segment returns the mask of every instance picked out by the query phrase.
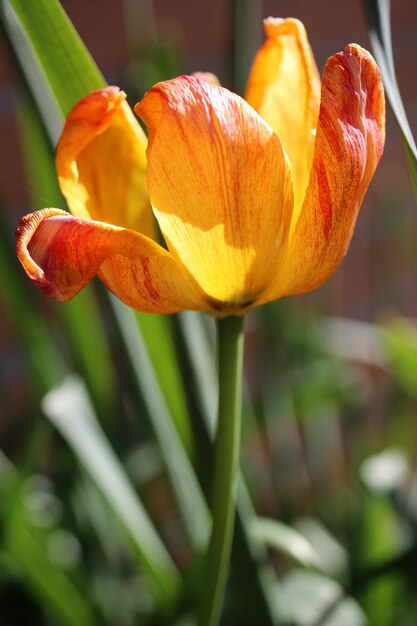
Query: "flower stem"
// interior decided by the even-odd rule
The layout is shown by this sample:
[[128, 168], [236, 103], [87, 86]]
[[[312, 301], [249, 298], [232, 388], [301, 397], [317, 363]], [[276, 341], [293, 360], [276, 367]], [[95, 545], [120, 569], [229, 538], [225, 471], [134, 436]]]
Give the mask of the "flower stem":
[[243, 317], [233, 317], [218, 320], [219, 370], [219, 397], [218, 418], [214, 457], [214, 471], [212, 493], [212, 528], [199, 591], [198, 626], [216, 626], [219, 621], [229, 566], [235, 513], [236, 482], [240, 445], [242, 368], [243, 358]]

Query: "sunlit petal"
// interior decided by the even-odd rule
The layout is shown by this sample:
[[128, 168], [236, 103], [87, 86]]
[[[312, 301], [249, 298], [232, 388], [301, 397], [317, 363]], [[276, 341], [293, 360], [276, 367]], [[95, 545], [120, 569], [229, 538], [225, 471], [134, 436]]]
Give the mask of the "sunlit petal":
[[147, 141], [145, 135], [125, 100], [125, 94], [115, 87], [109, 87], [93, 92], [80, 101], [69, 114], [57, 147], [56, 162], [58, 176], [61, 188], [72, 214], [79, 217], [87, 217], [140, 231], [150, 236], [154, 234], [154, 218], [150, 207], [146, 184], [146, 151]]
[[149, 133], [148, 164], [148, 187], [155, 214], [170, 249], [200, 285], [213, 305], [231, 311], [253, 304], [270, 283], [285, 257], [285, 253], [293, 202], [291, 169], [279, 140], [272, 130], [245, 101], [225, 89], [192, 77], [181, 77], [155, 86], [135, 109], [147, 124]]
[[268, 18], [264, 23], [266, 40], [255, 58], [251, 70], [245, 97], [249, 103], [271, 126], [279, 137], [292, 165], [294, 181], [294, 212], [291, 231], [295, 228], [308, 183], [313, 155], [315, 134], [320, 100], [320, 79], [304, 27], [300, 21], [293, 19]]
[[334, 271], [345, 255], [352, 236], [359, 207], [372, 176], [382, 154], [385, 136], [385, 109], [383, 88], [378, 68], [370, 54], [356, 45], [351, 45], [328, 60], [323, 76], [320, 114], [311, 176], [306, 196], [294, 235], [289, 245], [287, 262], [280, 276], [268, 295], [269, 300], [285, 295], [308, 291], [323, 283]]
[[178, 267], [168, 252], [148, 238], [130, 230], [83, 218], [76, 218], [58, 209], [45, 209], [22, 218], [17, 231], [17, 249], [18, 257], [30, 278], [47, 294], [60, 301], [70, 300], [98, 273], [109, 289], [128, 305], [143, 311], [169, 313], [188, 308], [206, 308], [193, 281]]

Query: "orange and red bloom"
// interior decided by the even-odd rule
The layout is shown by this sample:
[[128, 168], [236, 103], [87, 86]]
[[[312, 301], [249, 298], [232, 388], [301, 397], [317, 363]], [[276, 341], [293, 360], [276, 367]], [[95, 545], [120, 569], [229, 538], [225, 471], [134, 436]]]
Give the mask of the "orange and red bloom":
[[[74, 296], [97, 274], [112, 292], [128, 305], [142, 311], [170, 313], [189, 308], [219, 315], [238, 314], [282, 296], [306, 292], [323, 283], [334, 271], [346, 253], [362, 199], [383, 151], [385, 131], [384, 93], [378, 68], [369, 53], [354, 44], [327, 60], [321, 83], [303, 26], [296, 20], [266, 19], [266, 41], [256, 57], [250, 75], [245, 100], [208, 80], [187, 75], [155, 85], [134, 108], [148, 128], [148, 141], [118, 88], [110, 87], [91, 93], [75, 106], [68, 117], [57, 148], [56, 163], [60, 186], [72, 215], [57, 209], [45, 209], [22, 218], [17, 231], [17, 254], [29, 277], [51, 296], [64, 302]], [[158, 225], [166, 247], [158, 243]]]

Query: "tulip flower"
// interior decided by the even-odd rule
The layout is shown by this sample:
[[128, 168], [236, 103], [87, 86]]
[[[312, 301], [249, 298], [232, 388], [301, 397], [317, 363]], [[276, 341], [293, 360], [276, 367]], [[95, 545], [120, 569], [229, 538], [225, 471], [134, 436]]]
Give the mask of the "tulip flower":
[[370, 54], [355, 44], [327, 60], [321, 83], [302, 23], [292, 19], [269, 19], [265, 21], [266, 40], [253, 63], [245, 100], [205, 78], [183, 76], [155, 85], [134, 109], [147, 125], [148, 141], [125, 101], [125, 94], [112, 86], [87, 95], [69, 114], [57, 148], [56, 163], [60, 186], [72, 215], [51, 207], [24, 217], [17, 230], [17, 254], [29, 277], [55, 300], [66, 301], [78, 293], [96, 274], [123, 302], [143, 312], [171, 313], [186, 309], [204, 311], [219, 317], [244, 314], [251, 308], [284, 296], [305, 292], [319, 286], [335, 271], [347, 250], [362, 199], [380, 158], [384, 143], [384, 97], [379, 71]]

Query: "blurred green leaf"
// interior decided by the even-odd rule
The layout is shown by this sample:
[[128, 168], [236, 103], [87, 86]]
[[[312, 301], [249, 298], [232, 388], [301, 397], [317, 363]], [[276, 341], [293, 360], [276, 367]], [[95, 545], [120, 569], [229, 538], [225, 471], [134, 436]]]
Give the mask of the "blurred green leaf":
[[116, 315], [119, 326], [119, 331], [123, 338], [136, 383], [142, 393], [154, 433], [159, 443], [162, 458], [167, 470], [167, 474], [177, 501], [182, 520], [194, 547], [198, 550], [203, 548], [207, 539], [209, 530], [209, 512], [204, 498], [193, 469], [170, 418], [165, 400], [160, 391], [143, 339], [139, 333], [133, 312], [122, 304], [119, 300], [111, 296], [111, 303]]
[[19, 276], [18, 262], [13, 258], [4, 226], [0, 218], [0, 279], [2, 287], [0, 294], [0, 301], [7, 316], [20, 335], [26, 349], [31, 376], [33, 392], [40, 397], [54, 385], [60, 382], [66, 371], [62, 358], [50, 340], [50, 333], [46, 322], [43, 317], [34, 310], [28, 292], [23, 283], [24, 279], [23, 271]]
[[72, 493], [72, 503], [77, 519], [77, 527], [82, 535], [87, 554], [85, 559], [89, 565], [89, 580], [93, 589], [92, 596], [99, 606], [105, 618], [105, 622], [117, 626], [134, 626], [138, 624], [147, 623], [158, 609], [157, 601], [149, 585], [149, 579], [138, 570], [135, 557], [127, 536], [108, 502], [93, 481], [84, 474], [77, 483]]
[[199, 314], [193, 311], [183, 311], [177, 317], [181, 334], [181, 339], [184, 346], [191, 366], [193, 377], [193, 385], [198, 398], [199, 408], [208, 432], [214, 437], [217, 413], [218, 391], [217, 373], [215, 364], [216, 338], [216, 333], [213, 320], [208, 316], [206, 320]]
[[301, 570], [293, 570], [283, 578], [282, 582], [284, 595], [287, 600], [294, 626], [366, 626], [368, 622], [359, 605], [351, 598], [345, 596], [342, 587], [336, 582], [320, 574]]
[[63, 384], [47, 394], [42, 403], [42, 408], [45, 414], [68, 442], [80, 462], [111, 505], [121, 524], [127, 531], [138, 551], [140, 561], [153, 589], [163, 604], [171, 602], [176, 596], [180, 579], [177, 571], [171, 559], [117, 458], [100, 428], [89, 401], [85, 388], [79, 379], [72, 377], [65, 380]]
[[363, 482], [369, 490], [376, 494], [389, 496], [402, 488], [406, 481], [409, 474], [409, 469], [407, 460], [403, 451], [397, 448], [390, 447], [375, 455], [366, 458], [361, 464], [359, 471]]
[[57, 624], [64, 626], [94, 626], [98, 624], [98, 620], [93, 609], [86, 600], [83, 593], [77, 586], [70, 573], [66, 571], [64, 562], [55, 557], [59, 554], [54, 549], [53, 541], [58, 537], [49, 527], [52, 518], [46, 518], [47, 508], [41, 518], [41, 508], [35, 509], [35, 502], [29, 482], [35, 482], [28, 479], [24, 483], [14, 471], [10, 481], [10, 468], [6, 493], [3, 487], [0, 511], [2, 518], [3, 543], [1, 554], [2, 567], [8, 571], [11, 577], [19, 579], [40, 603], [49, 617]]
[[262, 37], [262, 19], [263, 13], [261, 0], [232, 0], [229, 4], [231, 14], [229, 19], [230, 29], [230, 69], [232, 89], [239, 94], [244, 93], [251, 63], [256, 47], [260, 42]]
[[415, 143], [407, 118], [396, 79], [392, 47], [390, 21], [390, 0], [363, 0], [366, 16], [368, 21], [369, 33], [374, 55], [382, 74], [386, 93], [396, 120], [401, 132], [406, 153], [407, 161], [416, 198], [417, 198], [417, 151]]
[[348, 567], [348, 554], [346, 550], [331, 532], [324, 525], [313, 518], [309, 517], [303, 517], [297, 519], [294, 523], [295, 529], [306, 539], [320, 559], [320, 568], [322, 572], [335, 578], [342, 579], [346, 574]]
[[380, 335], [388, 366], [401, 386], [415, 398], [417, 395], [417, 328], [414, 323], [404, 318], [397, 317], [386, 321], [381, 324], [381, 331]]
[[[369, 618], [370, 625], [376, 624], [379, 626], [392, 626], [412, 624], [408, 619], [405, 604], [407, 601], [404, 591], [404, 586], [400, 576], [395, 573], [391, 573], [371, 581], [360, 599], [363, 606]], [[404, 610], [404, 620], [400, 617]], [[410, 604], [407, 608], [411, 608]], [[410, 611], [409, 615], [413, 615]]]
[[77, 297], [63, 306], [57, 305], [64, 321], [72, 351], [75, 357], [77, 367], [84, 377], [102, 422], [109, 422], [109, 415], [114, 413], [116, 390], [116, 376], [114, 371], [110, 352], [105, 339], [104, 326], [92, 285], [88, 285]]
[[320, 567], [320, 558], [312, 546], [301, 533], [289, 526], [275, 519], [258, 517], [252, 521], [250, 529], [252, 538], [266, 546], [282, 552], [302, 565], [315, 568]]
[[26, 32], [27, 36], [31, 43], [62, 113], [66, 115], [75, 103], [90, 91], [103, 87], [105, 83], [104, 79], [69, 19], [57, 0], [9, 0]]
[[175, 424], [177, 432], [185, 449], [190, 457], [193, 458], [193, 444], [189, 413], [181, 374], [178, 364], [178, 356], [174, 342], [172, 330], [170, 323], [170, 318], [162, 318], [158, 315], [135, 312], [135, 316], [141, 332], [153, 370], [157, 376], [159, 384], [163, 392], [165, 400], [171, 416]]
[[64, 206], [64, 199], [60, 191], [54, 165], [54, 156], [50, 141], [46, 134], [40, 117], [31, 98], [27, 96], [27, 90], [26, 93], [19, 94], [15, 101], [20, 142], [24, 161], [25, 174], [30, 195], [30, 206], [27, 211], [39, 210], [47, 206]]
[[286, 626], [288, 622], [288, 613], [272, 565], [267, 559], [267, 549], [254, 539], [251, 531], [256, 515], [255, 511], [243, 478], [239, 475], [236, 517], [234, 539], [232, 553], [232, 565], [238, 584], [239, 593], [242, 597], [241, 602], [242, 611], [249, 623], [260, 623], [264, 626]]
[[62, 570], [52, 563], [44, 547], [37, 542], [26, 527], [20, 521], [15, 519], [13, 523], [13, 527], [9, 527], [6, 539], [7, 549], [18, 562], [22, 570], [21, 575], [26, 578], [35, 595], [39, 596], [47, 612], [61, 624], [69, 626], [77, 626], [81, 624], [88, 626], [99, 623], [94, 616], [81, 591], [78, 591], [71, 581]]
[[413, 546], [414, 539], [408, 521], [402, 518], [388, 498], [370, 495], [362, 499], [361, 508], [362, 524], [359, 538], [361, 545], [359, 556], [362, 569], [384, 567], [392, 560], [397, 559]]

